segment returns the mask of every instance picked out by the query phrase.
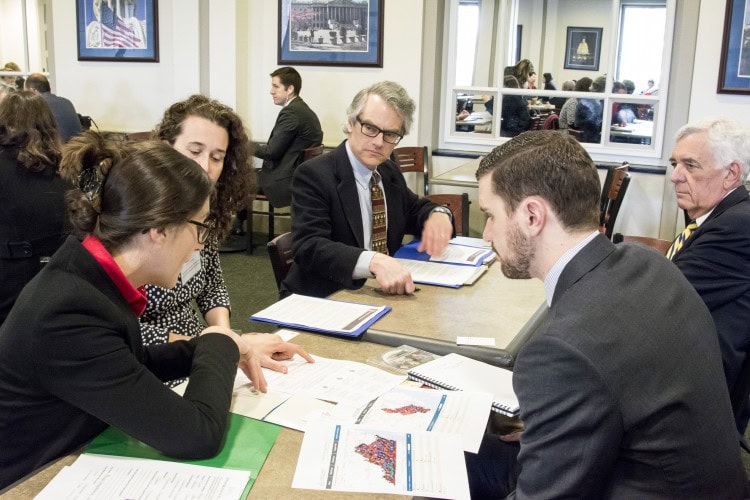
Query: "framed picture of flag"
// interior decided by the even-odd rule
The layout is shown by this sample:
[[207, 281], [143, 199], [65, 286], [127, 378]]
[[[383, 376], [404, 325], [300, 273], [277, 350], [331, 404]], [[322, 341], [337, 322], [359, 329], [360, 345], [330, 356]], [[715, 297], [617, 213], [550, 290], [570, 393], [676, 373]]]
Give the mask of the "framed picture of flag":
[[89, 61], [154, 62], [159, 62], [158, 41], [158, 11], [157, 0], [140, 0], [136, 2], [129, 0], [76, 0], [78, 43], [78, 60]]

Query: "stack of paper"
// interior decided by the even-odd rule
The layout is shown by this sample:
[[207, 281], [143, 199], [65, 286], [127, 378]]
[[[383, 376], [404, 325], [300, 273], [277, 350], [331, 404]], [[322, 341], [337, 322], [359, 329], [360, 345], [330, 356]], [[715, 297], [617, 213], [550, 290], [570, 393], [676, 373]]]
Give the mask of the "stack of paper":
[[252, 321], [265, 322], [287, 327], [349, 337], [359, 337], [365, 330], [392, 309], [388, 306], [372, 306], [293, 294], [251, 316]]
[[426, 253], [417, 251], [421, 241], [414, 241], [400, 248], [393, 256], [410, 271], [414, 282], [419, 283], [457, 288], [463, 285], [472, 285], [487, 269], [486, 265], [490, 264], [497, 257], [491, 248], [477, 244], [483, 241], [473, 238], [462, 238], [458, 244], [454, 238], [441, 256], [431, 256]]

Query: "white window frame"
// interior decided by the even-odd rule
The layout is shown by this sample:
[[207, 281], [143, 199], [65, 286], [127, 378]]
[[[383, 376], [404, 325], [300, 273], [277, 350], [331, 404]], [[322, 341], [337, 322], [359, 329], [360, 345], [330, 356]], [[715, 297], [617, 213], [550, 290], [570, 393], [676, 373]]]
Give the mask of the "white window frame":
[[[487, 152], [508, 139], [500, 136], [499, 116], [502, 106], [501, 99], [503, 94], [531, 97], [542, 95], [552, 97], [583, 97], [604, 100], [602, 135], [602, 143], [582, 143], [594, 160], [599, 162], [620, 162], [626, 159], [635, 164], [663, 166], [661, 160], [663, 150], [669, 88], [669, 82], [676, 8], [676, 0], [666, 0], [666, 24], [659, 93], [655, 96], [616, 94], [608, 92], [601, 94], [502, 88], [502, 71], [515, 49], [516, 2], [529, 0], [500, 0], [498, 28], [495, 66], [497, 87], [455, 86], [455, 63], [456, 17], [459, 0], [447, 0], [445, 7], [444, 40], [443, 55], [441, 97], [441, 125], [439, 129], [439, 147], [446, 150]], [[631, 102], [637, 104], [649, 104], [654, 106], [654, 134], [651, 145], [630, 144], [610, 142], [610, 126], [612, 102]], [[455, 131], [455, 96], [457, 92], [496, 95], [492, 134], [480, 134]], [[617, 43], [619, 39], [621, 5], [639, 3], [633, 0], [612, 0], [611, 19], [610, 26], [603, 28], [612, 30], [610, 47], [601, 47], [608, 55], [608, 67], [602, 67], [595, 75], [608, 74], [606, 89], [611, 89], [614, 71], [617, 64]], [[536, 68], [539, 73], [545, 68]]]

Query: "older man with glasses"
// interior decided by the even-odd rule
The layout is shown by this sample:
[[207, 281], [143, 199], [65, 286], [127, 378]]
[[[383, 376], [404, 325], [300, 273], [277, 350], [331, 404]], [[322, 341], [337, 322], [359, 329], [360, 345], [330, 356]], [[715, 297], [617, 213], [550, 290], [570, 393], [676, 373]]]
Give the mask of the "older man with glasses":
[[422, 239], [421, 250], [435, 256], [442, 253], [453, 233], [452, 220], [449, 210], [419, 197], [409, 190], [399, 169], [389, 158], [393, 150], [410, 128], [415, 108], [414, 102], [399, 84], [387, 81], [378, 83], [360, 91], [354, 98], [347, 111], [346, 133], [348, 137], [335, 151], [304, 163], [295, 172], [292, 184], [292, 227], [294, 262], [282, 285], [281, 296], [295, 293], [323, 297], [343, 288], [355, 289], [362, 286], [367, 278], [374, 277], [385, 293], [410, 294], [415, 290], [410, 272], [391, 256], [399, 247], [405, 234], [413, 234]]

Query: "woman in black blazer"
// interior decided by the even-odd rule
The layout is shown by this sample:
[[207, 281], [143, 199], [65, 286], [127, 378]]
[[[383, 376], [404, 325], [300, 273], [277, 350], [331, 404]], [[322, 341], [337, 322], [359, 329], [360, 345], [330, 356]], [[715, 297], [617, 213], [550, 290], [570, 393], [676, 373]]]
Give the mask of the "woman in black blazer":
[[40, 270], [43, 262], [47, 260], [64, 241], [64, 193], [70, 187], [58, 174], [61, 147], [54, 119], [47, 104], [42, 97], [31, 92], [10, 92], [0, 103], [0, 191], [0, 285], [0, 326], [4, 321], [22, 289]]
[[[173, 287], [184, 264], [195, 250], [200, 250], [210, 233], [209, 198], [213, 183], [199, 165], [161, 141], [134, 146], [109, 144], [91, 131], [68, 142], [61, 164], [62, 173], [79, 188], [69, 191], [66, 200], [75, 236], [70, 236], [41, 272], [23, 290], [0, 332], [0, 489], [50, 461], [75, 450], [111, 424], [169, 456], [194, 459], [210, 457], [219, 452], [225, 431], [236, 370], [238, 364], [262, 392], [266, 385], [259, 368], [273, 359], [285, 359], [296, 353], [309, 357], [298, 347], [284, 342], [276, 335], [239, 336], [225, 327], [209, 327], [193, 340], [143, 348], [137, 319], [146, 306], [145, 283]], [[188, 375], [190, 379], [183, 398], [171, 391], [163, 382]]]

